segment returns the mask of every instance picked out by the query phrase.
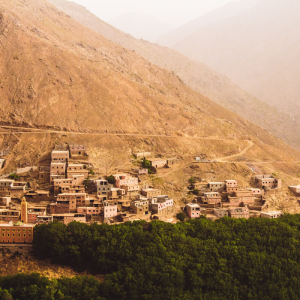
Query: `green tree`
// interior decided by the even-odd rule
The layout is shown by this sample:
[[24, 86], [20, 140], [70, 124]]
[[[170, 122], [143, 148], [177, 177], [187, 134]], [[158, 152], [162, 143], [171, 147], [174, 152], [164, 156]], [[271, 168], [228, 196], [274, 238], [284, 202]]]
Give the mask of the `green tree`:
[[10, 174], [9, 177], [10, 179], [17, 180], [20, 178], [16, 173], [12, 173], [14, 174]]
[[112, 175], [108, 176], [107, 179], [108, 183], [113, 184], [115, 184], [116, 180], [114, 176]]
[[177, 219], [181, 221], [182, 223], [184, 221], [186, 216], [185, 213], [181, 212], [176, 215]]

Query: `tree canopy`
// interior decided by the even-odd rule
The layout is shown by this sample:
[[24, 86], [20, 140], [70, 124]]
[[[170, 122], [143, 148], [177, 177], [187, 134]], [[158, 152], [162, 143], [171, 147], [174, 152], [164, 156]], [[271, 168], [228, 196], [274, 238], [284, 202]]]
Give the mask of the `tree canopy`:
[[149, 223], [142, 221], [111, 226], [94, 224], [90, 225], [73, 222], [68, 225], [57, 223], [36, 226], [34, 236], [34, 250], [37, 255], [49, 258], [58, 263], [71, 265], [75, 268], [87, 269], [98, 274], [105, 274], [105, 281], [99, 285], [99, 296], [108, 299], [222, 299], [298, 299], [300, 294], [300, 215], [286, 215], [282, 218], [270, 220], [266, 219], [231, 219], [226, 217], [213, 222], [204, 218], [171, 224], [158, 221]]

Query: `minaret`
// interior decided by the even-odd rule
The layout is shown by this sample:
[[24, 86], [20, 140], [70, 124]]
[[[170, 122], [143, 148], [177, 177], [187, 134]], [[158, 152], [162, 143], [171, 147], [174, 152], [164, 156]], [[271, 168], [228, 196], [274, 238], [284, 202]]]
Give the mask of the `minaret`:
[[21, 220], [25, 225], [28, 221], [28, 212], [27, 208], [28, 210], [26, 199], [24, 196], [21, 203]]

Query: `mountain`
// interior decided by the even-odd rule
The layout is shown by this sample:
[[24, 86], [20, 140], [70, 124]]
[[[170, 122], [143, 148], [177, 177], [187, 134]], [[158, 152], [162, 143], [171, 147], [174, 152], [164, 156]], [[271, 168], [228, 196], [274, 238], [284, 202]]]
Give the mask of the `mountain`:
[[298, 100], [300, 96], [300, 86], [298, 80], [300, 73], [298, 62], [300, 58], [300, 23], [299, 19], [300, 11], [300, 2], [296, 0], [262, 0], [257, 5], [238, 15], [221, 22], [206, 26], [174, 45], [175, 49], [195, 60], [201, 61], [227, 76], [244, 89], [258, 98], [270, 105], [276, 106], [280, 111], [289, 114], [294, 118], [298, 120], [300, 104]]
[[166, 46], [171, 48], [177, 43], [193, 34], [202, 28], [209, 25], [214, 24], [235, 16], [243, 12], [256, 5], [260, 0], [241, 0], [239, 1], [233, 1], [228, 3], [221, 7], [214, 10], [181, 26], [175, 29], [160, 37], [157, 41], [160, 45]]
[[[2, 0], [0, 7], [0, 90], [0, 121], [2, 125], [30, 127], [52, 130], [53, 134], [65, 134], [62, 130], [76, 134], [103, 133], [101, 146], [113, 150], [118, 141], [133, 141], [142, 142], [148, 137], [157, 140], [150, 142], [158, 148], [162, 145], [170, 150], [177, 144], [176, 149], [184, 147], [186, 153], [192, 149], [199, 149], [220, 156], [229, 153], [236, 153], [255, 144], [251, 152], [252, 157], [295, 160], [299, 157], [299, 152], [289, 147], [268, 132], [218, 105], [185, 85], [176, 75], [149, 62], [137, 54], [114, 43], [78, 23], [45, 0]], [[44, 146], [42, 140], [38, 139], [29, 143], [29, 132], [26, 143]], [[101, 141], [95, 134], [92, 140]], [[20, 138], [15, 134], [14, 139], [20, 142]]]
[[134, 12], [126, 13], [121, 15], [110, 20], [109, 23], [122, 31], [130, 34], [136, 38], [140, 39], [144, 39], [153, 42], [163, 35], [170, 31], [174, 29], [173, 27], [166, 23], [146, 14], [142, 13]]
[[278, 111], [277, 109], [259, 100], [243, 90], [225, 76], [213, 70], [206, 65], [192, 60], [183, 55], [178, 52], [165, 47], [142, 40], [136, 39], [130, 35], [126, 34], [101, 20], [94, 15], [85, 8], [73, 2], [64, 0], [48, 0], [62, 11], [69, 15], [78, 22], [127, 49], [133, 50], [140, 55], [152, 63], [169, 70], [181, 78], [188, 86], [226, 108], [255, 123], [265, 128], [291, 145], [300, 149], [300, 132], [293, 130], [300, 122], [298, 119], [293, 120], [290, 116]]

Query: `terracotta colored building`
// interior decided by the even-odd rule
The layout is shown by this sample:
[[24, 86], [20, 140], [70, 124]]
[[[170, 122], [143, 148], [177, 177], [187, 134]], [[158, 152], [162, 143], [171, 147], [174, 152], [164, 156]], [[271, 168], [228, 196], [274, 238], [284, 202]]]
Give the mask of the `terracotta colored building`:
[[66, 172], [66, 163], [64, 162], [52, 162], [50, 168], [50, 176], [53, 175], [60, 175], [65, 176]]
[[36, 224], [39, 225], [44, 224], [48, 224], [53, 222], [53, 216], [40, 215], [36, 217], [38, 218], [37, 219]]
[[9, 206], [11, 202], [11, 197], [0, 197], [0, 206]]
[[115, 185], [117, 188], [121, 188], [121, 186], [126, 185], [138, 185], [138, 179], [137, 177], [133, 177], [127, 174], [116, 174], [114, 175], [113, 175], [116, 180]]
[[0, 224], [0, 228], [1, 234], [0, 239], [0, 243], [10, 243], [23, 244], [32, 243], [33, 237], [33, 229], [35, 225], [36, 224], [25, 224], [19, 221], [15, 223], [10, 222], [6, 224]]
[[221, 202], [221, 196], [219, 192], [212, 192], [208, 193], [204, 193], [202, 197], [201, 196], [201, 201], [205, 204], [217, 204]]
[[149, 214], [149, 200], [147, 199], [142, 199], [140, 200], [132, 201], [130, 204], [131, 211], [135, 214]]
[[99, 215], [102, 211], [103, 210], [99, 207], [78, 207], [77, 209], [77, 213], [89, 215], [93, 215], [94, 216]]
[[289, 189], [296, 194], [300, 194], [300, 185], [296, 185], [298, 186], [289, 186]]
[[0, 210], [0, 220], [2, 221], [9, 222], [11, 221], [15, 223], [15, 222], [19, 221], [21, 213], [19, 212], [21, 211], [14, 210], [2, 209], [4, 210]]
[[262, 189], [262, 188], [266, 187], [271, 189], [275, 189], [279, 188], [280, 189], [282, 185], [282, 180], [278, 178], [276, 178], [272, 175], [259, 175], [255, 176], [255, 181], [258, 187]]
[[66, 225], [70, 223], [71, 222], [75, 221], [83, 223], [86, 223], [86, 216], [85, 214], [73, 213], [67, 213], [63, 214], [54, 214], [53, 217], [53, 221], [57, 221]]

